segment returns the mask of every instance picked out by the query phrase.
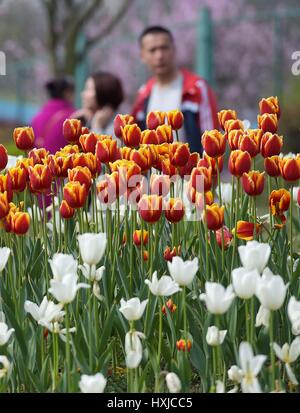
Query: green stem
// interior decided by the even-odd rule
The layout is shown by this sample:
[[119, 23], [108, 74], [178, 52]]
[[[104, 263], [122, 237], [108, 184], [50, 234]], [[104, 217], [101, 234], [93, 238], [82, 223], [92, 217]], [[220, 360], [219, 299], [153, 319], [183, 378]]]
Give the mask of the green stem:
[[240, 193], [240, 179], [241, 178], [237, 177], [237, 195], [235, 201], [236, 202], [235, 207], [235, 227], [233, 245], [232, 259], [231, 266], [231, 272], [232, 272], [234, 265], [236, 253], [237, 243], [237, 228], [238, 216], [238, 212]]
[[271, 368], [272, 386], [273, 391], [275, 388], [275, 355], [273, 346], [274, 340], [274, 329], [273, 325], [274, 317], [273, 311], [270, 311], [269, 327], [270, 347]]
[[65, 313], [66, 333], [66, 386], [67, 392], [70, 392], [71, 377], [70, 372], [70, 367], [71, 369], [70, 362], [70, 325], [69, 312], [68, 305], [66, 305], [65, 308]]
[[162, 336], [162, 316], [161, 305], [161, 301], [160, 297], [158, 301], [159, 323], [159, 329], [158, 334], [159, 332], [158, 343], [157, 362], [157, 369], [155, 377], [155, 393], [159, 393], [160, 391], [160, 379], [159, 381], [160, 375], [160, 362], [161, 356]]
[[293, 202], [293, 185], [291, 185], [290, 191], [291, 195], [290, 210], [290, 278], [292, 281], [293, 273]]

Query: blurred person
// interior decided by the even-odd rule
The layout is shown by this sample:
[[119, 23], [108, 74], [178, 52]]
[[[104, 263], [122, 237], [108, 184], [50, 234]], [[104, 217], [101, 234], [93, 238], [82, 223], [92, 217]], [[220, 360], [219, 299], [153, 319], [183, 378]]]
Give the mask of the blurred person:
[[180, 141], [189, 143], [191, 152], [197, 152], [202, 153], [201, 136], [203, 131], [218, 128], [218, 124], [216, 100], [212, 90], [206, 81], [202, 78], [194, 73], [185, 69], [178, 69], [176, 62], [176, 49], [172, 33], [166, 28], [159, 26], [152, 26], [145, 29], [139, 37], [140, 53], [141, 60], [148, 68], [153, 76], [150, 80], [139, 89], [133, 108], [132, 113], [138, 123], [142, 129], [146, 129], [146, 117], [148, 112], [153, 111], [162, 111], [166, 112], [171, 110], [178, 109], [182, 111], [184, 116], [184, 126], [179, 132], [179, 139]]
[[113, 135], [114, 131], [113, 122], [118, 108], [124, 99], [124, 96], [122, 84], [119, 78], [112, 74], [107, 72], [98, 72], [93, 74], [86, 80], [85, 87], [81, 94], [82, 98], [82, 108], [77, 111], [73, 114], [73, 117], [80, 119], [84, 125], [90, 128], [94, 132], [98, 134]]
[[64, 147], [67, 143], [63, 135], [63, 122], [72, 115], [75, 109], [73, 105], [74, 97], [74, 85], [73, 80], [67, 77], [63, 77], [59, 78], [55, 78], [47, 82], [45, 86], [49, 99], [42, 107], [32, 120], [31, 124], [35, 134], [35, 147], [45, 147], [50, 153], [54, 153]]

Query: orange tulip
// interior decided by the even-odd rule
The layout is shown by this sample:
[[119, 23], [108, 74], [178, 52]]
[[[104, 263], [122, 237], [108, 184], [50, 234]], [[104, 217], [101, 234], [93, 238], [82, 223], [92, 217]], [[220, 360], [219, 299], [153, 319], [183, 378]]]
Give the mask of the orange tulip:
[[226, 121], [224, 127], [225, 125], [224, 131], [228, 133], [231, 131], [236, 130], [244, 130], [244, 126], [242, 121], [238, 119], [231, 119]]
[[109, 163], [109, 166], [112, 172], [117, 171], [120, 175], [124, 181], [128, 182], [130, 179], [132, 177], [141, 175], [141, 170], [140, 166], [135, 163], [134, 161], [130, 161], [123, 159], [122, 160], [118, 160], [112, 163]]
[[206, 192], [210, 190], [212, 186], [212, 172], [211, 167], [207, 168], [202, 166], [193, 169], [191, 175], [191, 184], [194, 189], [199, 192]]
[[26, 151], [32, 149], [34, 145], [34, 138], [35, 140], [34, 132], [32, 128], [33, 127], [18, 127], [20, 128], [15, 128], [13, 133], [13, 137], [16, 147], [21, 150]]
[[29, 214], [21, 211], [13, 204], [10, 204], [10, 210], [3, 220], [3, 225], [6, 232], [14, 233], [17, 235], [23, 235], [28, 232], [30, 225], [30, 218]]
[[217, 130], [212, 130], [210, 131], [205, 131], [203, 134], [201, 139], [202, 145], [204, 149], [208, 156], [214, 158], [222, 156], [225, 152], [226, 148], [226, 135], [224, 135], [220, 132]]
[[190, 351], [192, 347], [192, 342], [189, 340], [181, 339], [176, 342], [176, 346], [179, 352], [180, 351], [184, 351], [182, 352]]
[[135, 184], [136, 185], [130, 186], [128, 187], [126, 193], [125, 192], [125, 197], [129, 204], [136, 206], [138, 205], [138, 203], [143, 195], [148, 193], [148, 188], [147, 179], [143, 176], [142, 176], [140, 181]]
[[0, 171], [6, 168], [8, 161], [8, 154], [6, 149], [1, 143], [0, 146]]
[[105, 178], [98, 183], [97, 186], [97, 195], [100, 202], [106, 204], [112, 204], [116, 199], [119, 194], [119, 173], [116, 171], [111, 174], [105, 174]]
[[12, 184], [12, 180], [9, 174], [5, 175], [0, 175], [0, 192], [2, 193], [7, 192], [8, 203], [9, 202], [11, 202], [13, 198]]
[[75, 213], [75, 209], [71, 207], [70, 206], [67, 202], [66, 200], [62, 200], [59, 211], [60, 211], [60, 213], [61, 217], [65, 219], [69, 219], [73, 217]]
[[14, 167], [9, 170], [7, 174], [9, 177], [11, 185], [11, 190], [14, 192], [22, 192], [25, 190], [26, 186], [27, 171], [23, 168], [19, 167]]
[[7, 191], [3, 192], [5, 193], [0, 192], [0, 219], [4, 218], [9, 212], [10, 207], [9, 204], [7, 193]]
[[146, 246], [148, 242], [148, 231], [144, 230], [143, 231], [139, 230], [135, 230], [133, 234], [133, 241], [136, 246], [141, 246], [142, 241], [143, 243], [143, 245]]
[[155, 149], [154, 151], [153, 146], [145, 146], [141, 147], [137, 150], [132, 150], [130, 154], [130, 160], [136, 163], [140, 168], [142, 172], [146, 172], [148, 170], [156, 164], [157, 155]]
[[143, 261], [146, 261], [144, 262], [148, 261], [149, 257], [149, 254], [147, 250], [143, 250]]
[[212, 205], [214, 200], [213, 193], [210, 191], [207, 192], [203, 194], [203, 193], [196, 192], [195, 197], [195, 204], [197, 211], [203, 211], [204, 207], [204, 200], [206, 206], [210, 206]]
[[168, 176], [171, 177], [175, 175], [177, 175], [177, 168], [173, 165], [171, 163], [169, 158], [161, 158], [161, 169], [163, 174]]
[[168, 123], [172, 128], [174, 130], [178, 130], [182, 128], [184, 120], [184, 117], [182, 112], [178, 110], [173, 110], [166, 113], [168, 121]]
[[238, 149], [249, 152], [249, 153], [252, 158], [256, 156], [260, 151], [260, 147], [262, 136], [262, 131], [259, 129], [255, 130], [248, 130], [244, 132], [243, 136], [240, 137], [238, 144]]
[[216, 240], [219, 247], [222, 248], [222, 230], [223, 230], [224, 248], [225, 250], [229, 248], [230, 245], [233, 238], [233, 236], [232, 234], [226, 226], [223, 226], [223, 227], [217, 230], [216, 233]]
[[239, 177], [243, 175], [241, 174], [249, 172], [249, 171], [251, 167], [251, 157], [250, 155], [247, 151], [235, 150], [231, 152], [229, 157], [228, 168], [231, 174], [237, 177]]
[[170, 160], [171, 164], [176, 167], [182, 167], [186, 165], [190, 157], [190, 153], [189, 149], [188, 144], [184, 144], [179, 142], [174, 142], [176, 143], [169, 144], [169, 148]]
[[172, 314], [173, 313], [175, 312], [177, 308], [176, 304], [171, 300], [173, 299], [169, 299], [166, 303], [166, 305], [163, 305], [162, 308], [162, 313], [165, 314], [166, 314], [167, 310], [166, 309], [166, 306]]
[[265, 158], [277, 155], [279, 155], [282, 149], [283, 143], [283, 138], [280, 136], [276, 134], [270, 133], [272, 132], [267, 132], [262, 136], [261, 143], [261, 155]]
[[126, 146], [133, 147], [138, 147], [141, 141], [142, 134], [140, 129], [137, 124], [129, 124], [131, 125], [126, 125], [123, 127], [121, 127], [123, 140]]
[[77, 166], [77, 167], [68, 170], [68, 177], [69, 181], [77, 181], [82, 185], [86, 185], [87, 190], [89, 190], [91, 186], [92, 182], [92, 175], [89, 169], [86, 167]]
[[166, 125], [164, 124], [162, 125], [161, 125], [156, 128], [156, 132], [158, 139], [159, 144], [168, 143], [172, 143], [173, 141], [173, 137], [172, 128], [170, 125]]
[[60, 156], [64, 156], [74, 154], [78, 154], [80, 152], [79, 147], [79, 146], [74, 144], [71, 144], [64, 146], [61, 150], [55, 153], [55, 156], [59, 157]]
[[236, 120], [237, 118], [237, 116], [236, 111], [232, 110], [223, 110], [219, 112], [218, 113], [218, 117], [219, 123], [223, 130], [225, 130], [225, 123], [229, 120]]
[[94, 177], [101, 172], [101, 163], [94, 154], [90, 153], [81, 153], [77, 154], [73, 154], [72, 157], [73, 168], [78, 167], [76, 166], [86, 167], [89, 169], [93, 177]]
[[262, 129], [263, 133], [269, 132], [274, 133], [276, 133], [278, 128], [278, 119], [276, 114], [270, 114], [266, 113], [262, 115], [258, 115], [257, 120], [258, 118], [258, 124], [260, 129]]
[[200, 157], [199, 153], [195, 152], [193, 152], [192, 154], [191, 152], [188, 162], [182, 167], [178, 167], [178, 172], [181, 177], [189, 176], [194, 168], [196, 167], [199, 161]]
[[284, 212], [288, 210], [290, 205], [290, 192], [283, 188], [280, 188], [282, 189], [272, 191], [269, 197], [269, 205], [272, 215], [275, 216], [282, 217], [284, 213]]
[[276, 97], [271, 96], [271, 97], [261, 99], [260, 103], [259, 101], [259, 106], [260, 114], [262, 115], [266, 113], [270, 114], [274, 114], [277, 115], [278, 120], [280, 116], [280, 108], [278, 100], [278, 98]]
[[125, 127], [125, 125], [129, 125], [134, 124], [134, 117], [130, 115], [126, 114], [126, 115], [117, 114], [114, 120], [114, 130], [115, 136], [121, 139], [122, 137], [122, 129], [120, 129]]
[[157, 111], [152, 111], [147, 114], [146, 120], [146, 124], [148, 129], [155, 129], [159, 126], [164, 124], [164, 122], [166, 114], [165, 112]]
[[160, 140], [158, 136], [156, 131], [154, 130], [147, 129], [147, 130], [142, 131], [141, 136], [141, 144], [151, 144], [158, 145], [160, 142]]
[[80, 208], [84, 206], [88, 195], [88, 191], [85, 185], [80, 184], [80, 182], [76, 181], [74, 182], [69, 182], [64, 186], [63, 190], [63, 194], [64, 198], [70, 207], [75, 208], [75, 209]]
[[78, 143], [79, 139], [81, 135], [82, 127], [81, 121], [78, 119], [66, 119], [63, 124], [63, 135], [67, 142], [72, 143], [70, 144], [77, 143]]
[[43, 164], [49, 154], [49, 150], [48, 152], [45, 148], [41, 148], [37, 149], [35, 148], [28, 153], [28, 157], [32, 159], [32, 166], [36, 165], [37, 164]]
[[43, 165], [37, 164], [33, 167], [29, 167], [29, 172], [30, 188], [31, 192], [36, 193], [42, 193], [50, 189], [52, 181], [52, 175], [50, 169], [47, 165]]
[[163, 256], [166, 261], [168, 261], [172, 262], [172, 259], [176, 256], [180, 256], [181, 254], [181, 247], [179, 246], [177, 247], [173, 247], [172, 251], [170, 248], [171, 247], [166, 247], [165, 251], [164, 252]]
[[80, 135], [79, 142], [82, 148], [85, 153], [91, 152], [91, 153], [95, 154], [96, 145], [99, 140], [99, 137], [94, 133], [90, 133], [86, 134]]
[[219, 206], [215, 203], [211, 205], [206, 205], [205, 214], [204, 212], [204, 217], [206, 221], [208, 229], [216, 231], [224, 225], [224, 206]]
[[176, 223], [182, 220], [184, 216], [185, 212], [185, 209], [182, 200], [179, 198], [171, 198], [166, 202], [165, 203], [165, 215], [167, 220], [172, 223]]
[[115, 140], [105, 139], [97, 142], [95, 150], [98, 161], [104, 163], [113, 162], [119, 159], [121, 159], [121, 154], [120, 150], [117, 145], [117, 141]]
[[169, 193], [170, 187], [170, 179], [168, 175], [165, 175], [151, 174], [150, 179], [150, 191], [151, 195], [156, 195], [165, 197]]
[[208, 154], [204, 152], [203, 154], [203, 158], [201, 158], [198, 162], [197, 167], [202, 167], [202, 166], [207, 168], [211, 167], [212, 172], [212, 176], [217, 176], [217, 169], [218, 167], [220, 172], [221, 172], [223, 168], [223, 156], [221, 156], [217, 158], [213, 158], [207, 155]]
[[238, 130], [231, 130], [227, 135], [228, 143], [230, 147], [231, 150], [234, 150], [239, 149], [239, 143], [240, 139], [242, 139], [244, 135], [244, 131], [240, 129], [236, 129]]
[[55, 172], [54, 176], [59, 177], [67, 177], [68, 171], [68, 169], [72, 169], [74, 165], [73, 164], [73, 156], [71, 153], [70, 155], [66, 155], [60, 156], [55, 155], [53, 159], [49, 154], [48, 159], [47, 163], [52, 173]]
[[143, 195], [140, 200], [138, 204], [138, 211], [140, 216], [145, 222], [152, 223], [157, 222], [160, 218], [162, 214], [162, 198], [161, 196], [153, 195]]
[[[253, 239], [254, 235], [254, 224], [253, 222], [243, 221], [238, 221], [237, 224], [237, 229], [236, 234], [237, 238], [248, 241]], [[257, 235], [260, 231], [260, 225], [256, 223], [256, 233]], [[232, 231], [233, 235], [235, 232], [235, 227]]]
[[285, 157], [287, 158], [281, 158], [279, 162], [279, 165], [282, 177], [287, 181], [294, 181], [299, 179], [300, 177], [300, 159], [298, 158], [289, 158]]
[[242, 183], [244, 191], [250, 196], [256, 196], [260, 195], [263, 191], [264, 189], [264, 185], [265, 181], [264, 172], [260, 173], [259, 171], [251, 171], [248, 173], [244, 173], [242, 177]]
[[264, 159], [264, 166], [265, 170], [269, 176], [273, 177], [277, 177], [281, 175], [280, 166], [280, 160], [279, 156], [272, 156]]

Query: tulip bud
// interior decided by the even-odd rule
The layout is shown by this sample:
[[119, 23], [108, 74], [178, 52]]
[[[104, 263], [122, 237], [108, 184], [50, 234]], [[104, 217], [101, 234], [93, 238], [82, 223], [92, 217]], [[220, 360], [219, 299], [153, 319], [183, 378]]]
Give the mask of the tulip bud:
[[175, 175], [177, 175], [177, 168], [173, 165], [171, 163], [169, 159], [163, 159], [161, 162], [161, 169], [163, 174], [168, 176], [171, 177]]
[[225, 132], [229, 133], [230, 131], [237, 130], [243, 130], [244, 128], [243, 122], [241, 120], [237, 119], [231, 119], [226, 121], [224, 127], [225, 125]]
[[10, 187], [13, 192], [22, 192], [25, 190], [26, 186], [27, 171], [23, 168], [19, 167], [14, 167], [9, 170], [7, 174], [10, 183]]
[[262, 115], [258, 115], [257, 120], [258, 118], [258, 124], [260, 129], [262, 129], [263, 133], [269, 132], [274, 133], [276, 133], [278, 128], [278, 119], [276, 114], [270, 114], [266, 113]]
[[155, 129], [159, 126], [164, 124], [164, 122], [166, 114], [165, 112], [156, 111], [152, 111], [147, 114], [146, 120], [146, 124], [148, 129]]
[[96, 156], [98, 161], [103, 163], [114, 162], [117, 160], [121, 159], [121, 154], [120, 150], [117, 145], [117, 141], [116, 140], [104, 139], [105, 140], [98, 141], [96, 145], [95, 150]]
[[21, 150], [26, 151], [32, 149], [34, 145], [34, 140], [35, 138], [33, 129], [30, 127], [21, 127], [19, 128], [15, 128], [13, 133], [13, 137], [16, 147]]
[[[254, 236], [254, 224], [253, 222], [243, 221], [238, 221], [237, 224], [237, 229], [236, 234], [237, 238], [248, 241], [252, 240]], [[260, 230], [260, 225], [256, 224], [255, 228], [256, 234], [259, 234]], [[233, 235], [235, 232], [235, 227], [232, 231]]]
[[232, 234], [226, 226], [223, 226], [223, 227], [217, 230], [216, 233], [216, 240], [219, 247], [222, 248], [222, 230], [223, 230], [224, 248], [224, 250], [228, 249], [230, 245], [233, 238], [233, 236]]
[[261, 173], [258, 171], [251, 171], [248, 173], [244, 173], [242, 177], [242, 185], [245, 192], [250, 196], [257, 196], [261, 194], [263, 192], [264, 188], [264, 181], [265, 183], [264, 173], [265, 172]]
[[63, 124], [63, 135], [67, 142], [72, 143], [76, 143], [78, 142], [81, 135], [82, 127], [81, 121], [77, 119], [66, 119]]
[[73, 217], [75, 213], [75, 209], [70, 207], [66, 200], [62, 200], [59, 211], [62, 218], [67, 219], [73, 218]]
[[149, 223], [153, 223], [156, 222], [160, 219], [162, 212], [162, 198], [161, 196], [153, 195], [143, 195], [138, 204], [138, 211], [141, 218], [145, 221]]
[[237, 177], [241, 177], [244, 172], [248, 173], [251, 167], [251, 157], [249, 153], [245, 151], [237, 150], [235, 150], [231, 152], [229, 157], [228, 168], [231, 174]]
[[1, 143], [0, 145], [0, 171], [5, 169], [7, 165], [8, 161], [8, 154], [6, 149]]
[[238, 149], [249, 152], [249, 153], [252, 158], [256, 156], [260, 151], [260, 147], [262, 136], [262, 131], [259, 129], [255, 130], [247, 130], [239, 140], [238, 145]]
[[182, 352], [190, 351], [192, 347], [192, 343], [188, 338], [187, 342], [185, 339], [181, 339], [176, 342], [176, 346], [179, 352], [180, 351], [184, 351]]
[[134, 162], [140, 167], [142, 172], [145, 172], [155, 165], [157, 156], [156, 157], [156, 153], [153, 149], [153, 147], [148, 146], [146, 147], [141, 147], [137, 150], [132, 150], [130, 154], [130, 160]]
[[239, 129], [238, 130], [234, 130], [230, 131], [227, 135], [228, 143], [230, 147], [231, 150], [234, 150], [239, 149], [239, 143], [242, 138], [243, 140], [244, 134], [245, 133], [243, 130]]
[[148, 261], [149, 257], [149, 254], [147, 250], [143, 250], [143, 261], [146, 261], [144, 262]]
[[79, 141], [80, 144], [82, 148], [85, 153], [91, 152], [91, 153], [95, 154], [96, 145], [98, 141], [98, 138], [96, 134], [92, 133], [87, 133], [89, 134], [84, 134], [80, 136]]
[[203, 166], [207, 168], [211, 167], [212, 172], [212, 176], [217, 176], [217, 171], [218, 167], [219, 169], [220, 174], [223, 168], [223, 156], [217, 157], [218, 158], [213, 158], [209, 156], [204, 152], [203, 154], [203, 158], [198, 161], [197, 167], [201, 167]]
[[189, 159], [190, 155], [188, 144], [184, 144], [177, 142], [174, 143], [169, 145], [170, 160], [171, 164], [175, 166], [176, 167], [185, 166]]
[[237, 118], [237, 116], [236, 111], [232, 110], [223, 110], [219, 112], [218, 113], [218, 117], [219, 123], [223, 130], [225, 130], [225, 123], [229, 120], [236, 120]]
[[127, 125], [131, 125], [134, 124], [134, 117], [130, 115], [125, 115], [117, 114], [114, 120], [114, 130], [115, 136], [121, 139], [122, 137], [122, 129], [120, 128], [124, 128], [126, 124]]
[[63, 195], [66, 201], [69, 205], [71, 207], [76, 209], [79, 208], [83, 207], [86, 201], [88, 193], [87, 189], [85, 185], [81, 185], [80, 183], [76, 181], [77, 182], [69, 182], [64, 186], [63, 191]]
[[8, 232], [12, 232], [16, 234], [17, 235], [23, 235], [28, 232], [30, 225], [30, 218], [29, 214], [24, 212], [18, 211], [14, 212], [12, 208], [9, 213], [5, 218], [4, 223], [4, 227], [7, 233]]
[[182, 128], [184, 120], [184, 117], [182, 112], [178, 110], [173, 110], [166, 113], [168, 121], [168, 123], [172, 128], [174, 130], [178, 130]]
[[168, 389], [170, 393], [178, 393], [180, 392], [182, 387], [179, 377], [174, 373], [168, 373], [166, 376], [166, 382]]
[[172, 259], [176, 256], [180, 256], [181, 254], [181, 247], [179, 246], [177, 247], [173, 247], [172, 252], [170, 248], [171, 247], [166, 247], [165, 252], [164, 250], [163, 258], [167, 261], [172, 262]]
[[45, 148], [38, 148], [40, 149], [35, 149], [31, 150], [28, 154], [28, 157], [32, 159], [32, 166], [36, 165], [37, 164], [44, 164], [44, 160], [46, 159], [49, 154], [49, 150], [48, 152]]
[[277, 115], [278, 120], [280, 116], [280, 108], [278, 100], [278, 98], [276, 97], [271, 96], [271, 97], [261, 99], [260, 103], [259, 101], [259, 106], [260, 114], [262, 115], [266, 113], [270, 114], [274, 114]]
[[170, 198], [165, 204], [165, 215], [167, 220], [172, 223], [176, 223], [183, 219], [185, 213], [185, 209], [181, 199], [179, 198]]
[[212, 171], [211, 167], [205, 167], [201, 166], [193, 169], [191, 175], [190, 181], [193, 188], [198, 192], [206, 192], [210, 190], [212, 186]]
[[143, 229], [143, 233], [141, 230], [135, 230], [133, 234], [133, 241], [136, 246], [141, 246], [142, 241], [143, 241], [143, 245], [146, 246], [148, 242], [148, 231], [144, 230]]
[[78, 181], [81, 185], [85, 185], [88, 191], [89, 191], [90, 188], [92, 183], [92, 175], [89, 169], [86, 167], [77, 166], [77, 167], [68, 170], [68, 178], [70, 182]]
[[133, 147], [138, 147], [141, 141], [141, 130], [136, 123], [131, 125], [126, 125], [123, 127], [121, 127], [123, 140], [126, 146]]
[[199, 153], [195, 152], [193, 153], [191, 153], [188, 162], [182, 167], [178, 167], [178, 171], [179, 175], [183, 178], [190, 175], [192, 171], [197, 165], [199, 161], [200, 157]]
[[208, 229], [216, 231], [224, 225], [224, 206], [219, 207], [216, 203], [211, 205], [207, 205], [204, 213], [204, 217], [206, 221]]
[[277, 177], [281, 175], [280, 166], [280, 160], [279, 156], [272, 156], [264, 159], [264, 167], [267, 174], [272, 177]]
[[43, 165], [37, 164], [33, 167], [29, 167], [29, 172], [30, 188], [31, 192], [36, 193], [38, 193], [36, 192], [42, 193], [50, 189], [52, 181], [52, 176], [50, 170], [50, 169], [47, 165]]
[[294, 181], [299, 179], [300, 177], [300, 159], [294, 158], [283, 158], [279, 160], [279, 165], [282, 177], [287, 181]]
[[172, 130], [171, 126], [167, 125], [164, 124], [157, 127], [156, 132], [159, 144], [168, 143], [172, 143], [173, 141], [173, 137]]
[[168, 175], [165, 175], [151, 174], [150, 181], [150, 191], [151, 195], [156, 195], [166, 197], [170, 190], [170, 179]]
[[173, 313], [176, 311], [177, 307], [175, 303], [174, 304], [172, 299], [169, 299], [166, 303], [166, 305], [163, 305], [162, 308], [162, 313], [165, 314], [166, 314], [167, 310], [166, 309], [166, 306], [172, 314]]
[[0, 192], [2, 193], [7, 192], [7, 194], [8, 202], [12, 202], [13, 197], [12, 186], [12, 182], [11, 178], [8, 174], [6, 175], [0, 175]]
[[282, 216], [284, 212], [288, 210], [290, 206], [290, 192], [283, 188], [280, 188], [282, 189], [272, 191], [269, 197], [269, 204], [271, 212], [273, 216]]
[[262, 137], [261, 142], [261, 155], [265, 158], [277, 155], [279, 155], [281, 151], [283, 144], [283, 139], [280, 135], [274, 134], [270, 132], [266, 132]]
[[10, 208], [8, 200], [7, 191], [6, 191], [3, 193], [0, 192], [0, 219], [4, 218], [9, 212]]
[[147, 130], [149, 129], [142, 131], [141, 136], [141, 144], [152, 144], [157, 145], [161, 142], [159, 142], [159, 138], [155, 130]]
[[222, 344], [224, 340], [227, 333], [227, 330], [219, 330], [218, 327], [214, 326], [210, 326], [212, 327], [208, 327], [206, 338], [208, 345], [213, 346], [218, 346]]
[[224, 135], [220, 132], [217, 130], [212, 130], [210, 131], [205, 131], [203, 134], [201, 139], [202, 145], [204, 149], [208, 156], [214, 158], [222, 156], [225, 152], [226, 148], [226, 135]]

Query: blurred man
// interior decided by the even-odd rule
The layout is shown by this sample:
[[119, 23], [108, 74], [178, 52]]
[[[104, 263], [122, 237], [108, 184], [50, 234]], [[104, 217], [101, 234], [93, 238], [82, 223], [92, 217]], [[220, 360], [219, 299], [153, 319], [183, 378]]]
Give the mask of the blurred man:
[[213, 92], [205, 80], [199, 76], [185, 69], [178, 69], [176, 62], [176, 53], [173, 35], [168, 29], [158, 26], [153, 26], [145, 29], [139, 38], [141, 60], [149, 69], [153, 76], [148, 82], [139, 89], [132, 112], [136, 120], [144, 130], [146, 126], [145, 122], [147, 113], [151, 111], [167, 111], [175, 109], [179, 109], [184, 113], [184, 129], [179, 131], [179, 137], [180, 141], [189, 143], [191, 152], [197, 152], [202, 153], [201, 138], [202, 133], [206, 130], [218, 128], [218, 124], [216, 102]]

